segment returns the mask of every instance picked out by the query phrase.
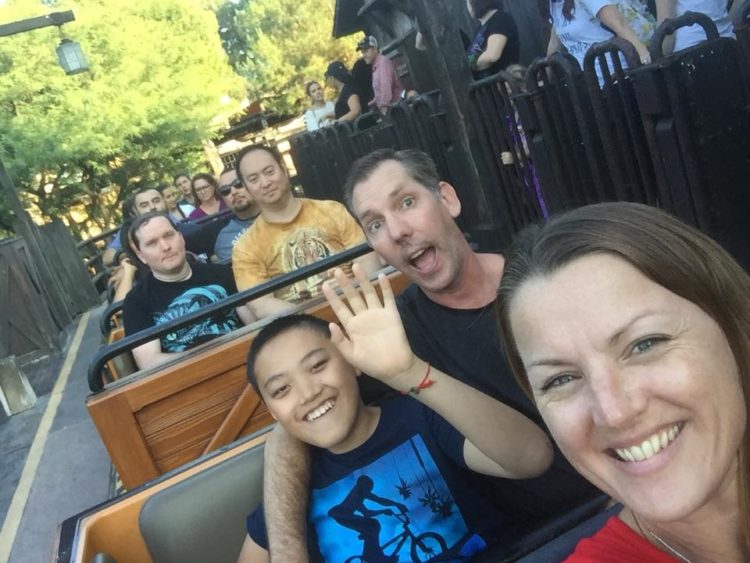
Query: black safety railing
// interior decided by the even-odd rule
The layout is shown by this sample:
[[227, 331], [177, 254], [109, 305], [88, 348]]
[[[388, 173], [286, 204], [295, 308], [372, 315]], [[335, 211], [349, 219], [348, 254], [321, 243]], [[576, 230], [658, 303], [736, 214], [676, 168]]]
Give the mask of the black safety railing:
[[497, 74], [473, 83], [470, 88], [469, 97], [472, 102], [469, 107], [469, 116], [479, 139], [472, 148], [475, 154], [482, 156], [476, 160], [483, 178], [492, 178], [488, 184], [494, 188], [489, 199], [495, 206], [495, 215], [500, 217], [508, 239], [525, 224], [546, 217], [546, 207], [529, 149], [522, 123], [513, 97], [522, 94], [520, 87], [510, 75], [502, 71]]
[[117, 301], [109, 304], [99, 319], [99, 325], [102, 335], [107, 336], [114, 327], [114, 317], [123, 310], [124, 301]]
[[[526, 73], [526, 87], [514, 90], [514, 83], [501, 73], [471, 84], [465, 118], [469, 128], [472, 161], [479, 173], [491, 216], [505, 229], [505, 240], [528, 222], [543, 219], [549, 213], [596, 202], [617, 200], [634, 201], [660, 206], [722, 241], [744, 264], [750, 264], [750, 250], [739, 235], [750, 223], [740, 217], [750, 212], [745, 183], [750, 175], [750, 63], [750, 0], [746, 0], [740, 15], [736, 39], [720, 37], [710, 17], [692, 12], [660, 24], [649, 47], [652, 63], [643, 65], [634, 47], [618, 37], [594, 46], [584, 59], [583, 69], [570, 54], [557, 53], [533, 62]], [[392, 107], [386, 116], [361, 118], [354, 126], [298, 136], [292, 151], [306, 194], [341, 200], [341, 187], [354, 158], [379, 146], [422, 149], [436, 161], [442, 177], [458, 186], [468, 167], [450, 137], [438, 93], [430, 93]], [[704, 28], [706, 41], [666, 56], [662, 48], [665, 38], [681, 28], [695, 24]]]
[[96, 393], [104, 389], [103, 370], [108, 361], [145, 343], [214, 315], [222, 311], [239, 306], [289, 285], [353, 260], [371, 251], [368, 245], [361, 244], [289, 273], [275, 278], [181, 317], [126, 337], [114, 343], [101, 347], [90, 362], [88, 373], [89, 390]]
[[641, 65], [640, 58], [633, 44], [619, 38], [594, 45], [587, 53], [584, 60], [584, 73], [608, 171], [608, 181], [616, 200], [634, 201], [653, 205], [657, 204], [655, 173], [649, 153], [649, 146], [635, 99], [632, 81], [627, 73], [628, 69], [635, 69]]

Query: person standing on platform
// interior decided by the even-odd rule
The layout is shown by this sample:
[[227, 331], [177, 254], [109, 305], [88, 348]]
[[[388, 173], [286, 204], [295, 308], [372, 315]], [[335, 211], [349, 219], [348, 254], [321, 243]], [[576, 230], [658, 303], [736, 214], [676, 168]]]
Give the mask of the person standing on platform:
[[368, 64], [372, 66], [372, 82], [374, 97], [366, 102], [369, 107], [384, 113], [388, 107], [396, 103], [400, 100], [403, 89], [394, 64], [392, 60], [380, 53], [377, 39], [373, 36], [367, 36], [357, 44], [358, 50], [362, 52], [362, 59]]

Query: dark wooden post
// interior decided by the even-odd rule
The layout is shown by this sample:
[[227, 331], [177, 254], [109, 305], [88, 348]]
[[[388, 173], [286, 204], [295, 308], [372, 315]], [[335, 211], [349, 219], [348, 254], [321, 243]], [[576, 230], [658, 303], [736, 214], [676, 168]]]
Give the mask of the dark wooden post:
[[457, 24], [462, 19], [456, 12], [463, 8], [463, 4], [441, 0], [415, 0], [413, 5], [419, 26], [427, 44], [428, 52], [435, 55], [427, 57], [442, 95], [450, 132], [458, 159], [463, 164], [464, 170], [462, 181], [465, 185], [455, 186], [462, 200], [465, 218], [468, 224], [486, 223], [491, 221], [490, 208], [482, 190], [478, 170], [471, 154], [468, 125], [466, 120], [469, 86], [472, 80], [471, 72], [467, 64]]

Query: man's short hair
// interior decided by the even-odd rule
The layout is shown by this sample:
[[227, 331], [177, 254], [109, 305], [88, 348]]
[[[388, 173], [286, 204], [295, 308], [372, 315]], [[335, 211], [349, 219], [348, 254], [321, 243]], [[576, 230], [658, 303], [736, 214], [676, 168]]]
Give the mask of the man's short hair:
[[281, 154], [276, 147], [262, 144], [255, 144], [244, 147], [237, 153], [235, 163], [235, 170], [239, 179], [240, 178], [244, 183], [240, 169], [241, 162], [249, 153], [260, 150], [270, 154], [282, 169], [286, 169], [286, 167]]
[[262, 329], [257, 335], [251, 344], [249, 350], [246, 364], [248, 381], [259, 396], [261, 396], [257, 381], [257, 377], [255, 366], [258, 356], [268, 343], [277, 337], [293, 329], [300, 329], [311, 330], [320, 334], [329, 339], [331, 335], [328, 322], [316, 317], [306, 314], [297, 314], [277, 318]]
[[175, 230], [179, 232], [175, 223], [167, 213], [156, 211], [151, 211], [143, 215], [137, 217], [133, 220], [128, 229], [128, 239], [132, 242], [136, 249], [140, 250], [140, 241], [138, 238], [138, 230], [156, 217], [162, 217], [166, 219]]
[[185, 172], [180, 172], [182, 173], [175, 174], [173, 177], [173, 183], [176, 183], [177, 180], [182, 177], [186, 177], [189, 180], [191, 180], [191, 175]]
[[353, 163], [344, 186], [344, 203], [351, 214], [358, 220], [353, 208], [353, 192], [355, 187], [362, 182], [366, 181], [381, 164], [387, 161], [394, 161], [400, 163], [411, 178], [435, 194], [439, 194], [441, 181], [434, 161], [424, 152], [414, 149], [395, 150], [387, 148], [376, 150], [360, 158]]

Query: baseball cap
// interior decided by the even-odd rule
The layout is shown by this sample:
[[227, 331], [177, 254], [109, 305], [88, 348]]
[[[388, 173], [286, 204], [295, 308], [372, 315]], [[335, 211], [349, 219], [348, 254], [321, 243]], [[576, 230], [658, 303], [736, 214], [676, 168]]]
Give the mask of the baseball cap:
[[372, 47], [378, 48], [378, 41], [374, 36], [370, 35], [371, 36], [367, 36], [357, 43], [357, 50], [360, 51]]
[[329, 64], [325, 73], [326, 77], [330, 76], [339, 80], [346, 82], [349, 76], [349, 72], [344, 64], [340, 61], [334, 61]]

